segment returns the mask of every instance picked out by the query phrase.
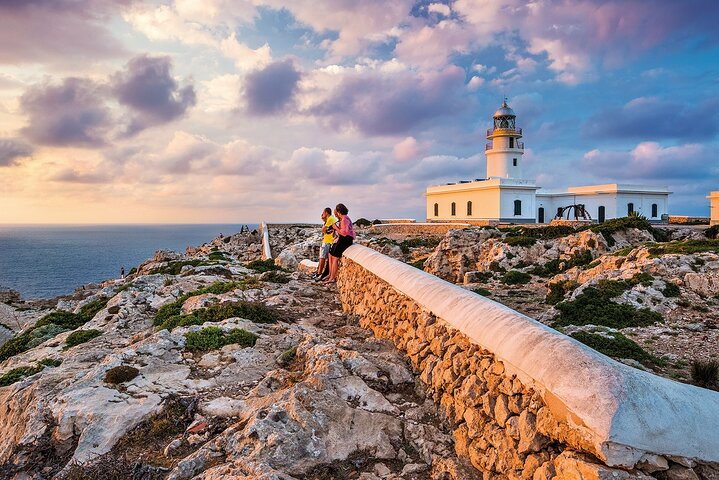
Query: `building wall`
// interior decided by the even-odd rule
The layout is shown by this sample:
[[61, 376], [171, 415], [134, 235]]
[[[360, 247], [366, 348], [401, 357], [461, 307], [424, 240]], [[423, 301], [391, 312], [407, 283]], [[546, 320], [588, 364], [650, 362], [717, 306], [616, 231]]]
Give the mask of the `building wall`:
[[[627, 216], [627, 203], [634, 203], [634, 211], [643, 215], [651, 221], [660, 221], [662, 216], [668, 213], [668, 194], [620, 193], [599, 194], [542, 196], [537, 196], [537, 209], [543, 206], [545, 210], [545, 222], [549, 222], [556, 214], [558, 207], [564, 207], [574, 204], [584, 204], [587, 211], [593, 220], [599, 220], [599, 206], [605, 206], [605, 220]], [[656, 217], [652, 217], [652, 204], [657, 204], [658, 210]]]
[[710, 225], [719, 225], [719, 192], [712, 192], [710, 199]]
[[[501, 187], [500, 204], [500, 221], [504, 222], [527, 223], [536, 223], [536, 192], [533, 190], [517, 189]], [[521, 201], [521, 215], [517, 216], [514, 213], [514, 204], [515, 200]]]
[[[499, 187], [495, 188], [481, 189], [457, 192], [427, 193], [426, 197], [427, 205], [427, 219], [435, 221], [440, 220], [451, 220], [474, 219], [478, 220], [491, 219], [498, 219], [500, 214]], [[467, 216], [467, 202], [472, 201], [472, 216]], [[456, 202], [456, 216], [451, 216], [451, 203]], [[439, 216], [434, 216], [434, 205], [436, 202], [439, 206]]]

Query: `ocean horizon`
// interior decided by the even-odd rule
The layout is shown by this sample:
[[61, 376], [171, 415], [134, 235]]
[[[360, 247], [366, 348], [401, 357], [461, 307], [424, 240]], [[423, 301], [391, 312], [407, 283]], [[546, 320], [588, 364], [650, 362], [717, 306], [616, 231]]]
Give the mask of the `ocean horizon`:
[[50, 298], [71, 293], [80, 286], [119, 277], [122, 266], [127, 272], [152, 256], [155, 251], [162, 249], [184, 252], [186, 247], [200, 245], [210, 241], [221, 233], [226, 236], [238, 232], [243, 224], [252, 229], [258, 228], [258, 223], [238, 223], [233, 224], [0, 224], [0, 289], [16, 290], [26, 299]]

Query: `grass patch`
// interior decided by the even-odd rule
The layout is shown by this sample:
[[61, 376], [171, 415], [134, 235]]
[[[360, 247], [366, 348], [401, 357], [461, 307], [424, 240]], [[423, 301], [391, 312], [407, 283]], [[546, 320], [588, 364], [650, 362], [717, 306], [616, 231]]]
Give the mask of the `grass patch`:
[[676, 297], [680, 296], [680, 291], [679, 287], [675, 284], [667, 281], [665, 287], [661, 290], [662, 294], [666, 297]]
[[111, 384], [119, 384], [124, 383], [133, 379], [139, 375], [139, 371], [137, 368], [125, 365], [121, 365], [112, 368], [107, 371], [105, 375], [104, 382]]
[[585, 266], [586, 269], [591, 269], [601, 264], [601, 261], [599, 260], [594, 260]]
[[537, 239], [554, 239], [564, 237], [581, 231], [574, 227], [565, 225], [555, 225], [553, 226], [531, 227], [520, 226], [498, 229], [502, 232], [506, 232], [507, 236], [506, 241], [508, 237], [531, 237]]
[[528, 236], [508, 236], [503, 240], [507, 245], [512, 246], [529, 247], [537, 243], [537, 238]]
[[542, 265], [538, 265], [528, 272], [543, 277], [551, 277], [571, 268], [590, 264], [593, 260], [591, 250], [583, 249], [574, 253], [570, 258], [566, 259], [557, 258], [549, 261]]
[[95, 329], [90, 329], [88, 330], [78, 330], [73, 332], [67, 337], [66, 341], [65, 350], [84, 343], [92, 339], [102, 335], [102, 331]]
[[231, 260], [232, 259], [228, 258], [229, 254], [227, 252], [221, 251], [213, 251], [209, 253], [208, 258], [211, 261], [219, 261], [226, 262]]
[[253, 270], [258, 272], [277, 271], [281, 271], [282, 269], [281, 267], [275, 264], [273, 259], [267, 259], [265, 260], [255, 260], [250, 262], [246, 264], [246, 267]]
[[483, 288], [476, 288], [472, 290], [472, 291], [477, 294], [486, 297], [491, 296], [492, 292], [490, 290]]
[[504, 273], [500, 279], [503, 284], [510, 285], [525, 284], [532, 280], [530, 274], [514, 270]]
[[242, 329], [235, 328], [226, 333], [218, 327], [210, 326], [196, 332], [189, 332], [185, 334], [186, 342], [185, 349], [189, 351], [208, 351], [218, 349], [224, 346], [234, 344], [238, 344], [243, 347], [253, 347], [258, 337], [255, 334]]
[[279, 271], [273, 271], [268, 272], [263, 278], [265, 280], [272, 283], [280, 284], [284, 284], [289, 283], [290, 279], [289, 275], [283, 272]]
[[483, 271], [479, 272], [479, 271], [473, 273], [474, 280], [478, 283], [486, 283], [490, 281], [494, 278], [494, 273], [489, 271]]
[[628, 281], [629, 285], [634, 286], [640, 284], [646, 287], [653, 285], [654, 277], [650, 274], [642, 272], [637, 272], [639, 273], [634, 274], [632, 278]]
[[549, 292], [545, 299], [546, 304], [555, 305], [564, 300], [565, 295], [575, 290], [579, 285], [578, 283], [572, 280], [567, 280], [563, 281], [548, 284]]
[[441, 240], [440, 238], [436, 238], [416, 238], [404, 240], [401, 242], [399, 244], [402, 253], [406, 255], [410, 253], [410, 249], [413, 248], [424, 247], [433, 249], [437, 247]]
[[0, 377], [0, 387], [8, 386], [35, 374], [41, 371], [46, 367], [56, 367], [60, 365], [62, 361], [46, 358], [37, 363], [35, 366], [29, 367], [21, 367], [10, 370]]
[[610, 299], [619, 295], [629, 287], [628, 283], [623, 281], [610, 281], [604, 280], [597, 283], [597, 287], [588, 287], [572, 301], [559, 302], [556, 306], [560, 313], [554, 320], [555, 326], [582, 325], [600, 325], [619, 329], [629, 327], [650, 325], [664, 320], [661, 315], [646, 308], [638, 309], [630, 305], [616, 303]]
[[639, 361], [643, 364], [654, 363], [656, 359], [636, 343], [620, 333], [610, 333], [606, 336], [587, 332], [577, 332], [571, 336], [582, 343], [597, 351], [613, 358], [632, 359]]
[[297, 352], [297, 347], [295, 346], [285, 351], [277, 358], [277, 362], [281, 367], [286, 368], [292, 364], [296, 358]]
[[187, 315], [176, 315], [168, 317], [159, 325], [161, 329], [166, 329], [171, 330], [177, 327], [193, 325], [201, 325], [207, 322], [218, 322], [229, 318], [238, 317], [249, 320], [256, 323], [274, 323], [281, 319], [279, 312], [260, 303], [250, 302], [237, 302], [233, 303], [224, 303], [197, 310]]
[[152, 323], [157, 326], [162, 324], [170, 318], [181, 314], [181, 308], [185, 301], [191, 297], [206, 294], [211, 294], [220, 295], [231, 291], [237, 288], [246, 289], [247, 283], [244, 278], [241, 282], [216, 282], [212, 284], [182, 295], [174, 301], [164, 305], [159, 308]]
[[668, 242], [664, 244], [651, 246], [648, 250], [651, 257], [657, 257], [670, 254], [681, 254], [685, 255], [708, 252], [719, 253], [719, 240], [689, 240], [685, 241], [678, 241]]
[[57, 311], [44, 316], [29, 330], [14, 337], [0, 347], [0, 361], [3, 361], [15, 355], [19, 354], [37, 346], [63, 332], [76, 329], [88, 322], [101, 310], [106, 306], [108, 300], [103, 297], [88, 303], [81, 307], [77, 313], [62, 311]]
[[692, 362], [691, 373], [692, 380], [696, 385], [704, 387], [710, 386], [716, 384], [719, 380], [719, 363], [715, 360], [704, 361], [700, 360], [696, 360]]
[[197, 259], [195, 260], [191, 260], [173, 261], [164, 266], [153, 269], [150, 273], [152, 274], [156, 274], [179, 275], [183, 267], [187, 266], [198, 267], [196, 266], [212, 265], [216, 263]]
[[424, 265], [427, 259], [428, 258], [424, 258], [408, 264], [410, 265], [421, 270], [424, 270]]

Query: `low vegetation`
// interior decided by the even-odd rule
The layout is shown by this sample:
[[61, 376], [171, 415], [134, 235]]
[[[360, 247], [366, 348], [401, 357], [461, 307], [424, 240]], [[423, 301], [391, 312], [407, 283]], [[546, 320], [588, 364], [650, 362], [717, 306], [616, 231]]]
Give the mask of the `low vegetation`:
[[137, 368], [125, 365], [121, 365], [112, 368], [107, 371], [105, 375], [104, 382], [111, 384], [119, 384], [127, 382], [133, 379], [139, 375], [139, 371]]
[[501, 282], [507, 285], [525, 284], [532, 280], [530, 274], [514, 270], [510, 270], [503, 274], [501, 278]]
[[246, 267], [257, 272], [277, 271], [281, 271], [282, 269], [281, 267], [275, 264], [273, 259], [267, 259], [265, 260], [254, 260], [246, 264]]
[[487, 296], [491, 296], [492, 292], [490, 290], [483, 288], [476, 288], [472, 290], [475, 293], [479, 295], [487, 297]]
[[408, 255], [412, 248], [426, 247], [427, 248], [433, 249], [437, 247], [441, 240], [441, 238], [437, 237], [430, 237], [428, 238], [416, 238], [404, 240], [399, 243], [400, 248], [403, 254]]
[[362, 227], [368, 227], [372, 225], [372, 222], [365, 218], [358, 218], [354, 223], [355, 226]]
[[700, 360], [696, 360], [692, 363], [691, 374], [692, 380], [697, 386], [708, 387], [715, 385], [719, 382], [719, 362], [715, 360], [704, 361]]
[[424, 265], [427, 259], [428, 258], [424, 258], [408, 264], [410, 265], [421, 270], [424, 270]]
[[555, 282], [548, 284], [549, 292], [545, 299], [546, 304], [555, 305], [560, 302], [563, 301], [567, 293], [574, 291], [579, 285], [578, 283], [572, 280], [565, 280], [563, 281]]
[[208, 258], [211, 261], [215, 261], [226, 262], [231, 260], [231, 258], [229, 258], [230, 254], [226, 252], [222, 251], [213, 251], [209, 253]]
[[296, 358], [297, 352], [297, 348], [298, 347], [294, 346], [285, 351], [277, 357], [277, 362], [281, 367], [286, 368], [292, 364]]
[[627, 283], [632, 286], [638, 285], [640, 284], [647, 287], [653, 285], [654, 277], [650, 274], [643, 272], [639, 272], [633, 275], [633, 276]]
[[155, 274], [179, 275], [183, 267], [188, 266], [196, 267], [199, 266], [215, 265], [218, 262], [195, 259], [196, 260], [192, 260], [170, 261], [167, 265], [153, 269], [150, 273]]
[[576, 252], [567, 259], [558, 258], [545, 263], [545, 264], [536, 266], [529, 271], [530, 274], [546, 277], [550, 277], [574, 267], [584, 266], [590, 264], [593, 260], [591, 250], [583, 249]]
[[290, 279], [289, 275], [283, 272], [273, 270], [268, 272], [263, 277], [263, 279], [269, 282], [279, 284], [284, 284], [289, 283]]
[[652, 257], [657, 257], [670, 254], [680, 254], [685, 255], [709, 252], [715, 253], [719, 253], [719, 240], [688, 240], [686, 241], [675, 241], [662, 244], [654, 244], [649, 247], [648, 251]]
[[666, 282], [666, 283], [665, 287], [661, 290], [663, 295], [666, 297], [676, 297], [680, 296], [681, 293], [679, 287], [675, 284], [671, 282]]
[[632, 286], [626, 281], [616, 281], [602, 280], [595, 286], [585, 288], [574, 300], [561, 302], [556, 305], [559, 314], [554, 320], [555, 326], [582, 325], [599, 325], [619, 329], [629, 327], [644, 326], [664, 321], [661, 315], [646, 308], [637, 309], [631, 305], [615, 303], [612, 299]]
[[535, 237], [525, 236], [508, 236], [504, 239], [504, 243], [505, 243], [511, 246], [515, 246], [528, 247], [536, 244], [537, 240]]
[[211, 326], [195, 332], [189, 332], [185, 334], [186, 342], [185, 349], [189, 351], [206, 351], [215, 350], [227, 345], [237, 344], [244, 348], [254, 346], [258, 337], [255, 334], [242, 329], [235, 328], [225, 332], [217, 327]]
[[[207, 294], [213, 294], [218, 295], [226, 293], [236, 289], [246, 289], [252, 283], [259, 282], [253, 277], [248, 277], [238, 282], [216, 282], [205, 287], [183, 294], [174, 301], [164, 305], [159, 308], [154, 320], [154, 325], [160, 325], [170, 318], [181, 314], [181, 308], [185, 301], [192, 297]], [[252, 278], [252, 282], [247, 281]]]
[[632, 359], [644, 364], [656, 363], [657, 359], [650, 354], [633, 341], [622, 334], [618, 332], [606, 333], [601, 334], [585, 332], [578, 332], [571, 335], [572, 337], [591, 348], [611, 357], [621, 359]]
[[90, 340], [97, 337], [102, 335], [102, 331], [95, 329], [91, 329], [87, 330], [78, 330], [71, 333], [66, 339], [66, 344], [64, 348], [68, 349], [81, 344], [85, 343]]
[[160, 318], [155, 317], [155, 324], [161, 328], [171, 330], [177, 327], [193, 325], [201, 325], [207, 322], [218, 322], [230, 318], [237, 317], [249, 320], [258, 323], [274, 323], [281, 319], [279, 312], [260, 303], [240, 301], [242, 302], [224, 303], [196, 310], [190, 314], [184, 315], [179, 314]]
[[11, 339], [0, 347], [0, 362], [13, 356], [26, 351], [39, 345], [61, 333], [78, 328], [91, 320], [101, 310], [107, 305], [107, 299], [103, 297], [87, 303], [81, 307], [77, 313], [62, 311], [57, 311], [44, 316], [30, 329]]
[[705, 231], [704, 233], [707, 238], [712, 239], [717, 239], [719, 236], [719, 224], [712, 226], [706, 230]]
[[47, 358], [39, 362], [34, 366], [23, 367], [15, 368], [5, 373], [4, 375], [0, 376], [0, 387], [8, 386], [40, 372], [46, 367], [56, 367], [60, 365], [61, 361]]

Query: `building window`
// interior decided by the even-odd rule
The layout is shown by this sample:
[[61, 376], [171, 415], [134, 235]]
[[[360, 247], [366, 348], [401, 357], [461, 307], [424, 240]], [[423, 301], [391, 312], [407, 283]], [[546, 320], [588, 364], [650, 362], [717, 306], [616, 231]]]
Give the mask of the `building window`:
[[656, 204], [652, 204], [652, 218], [654, 218], [658, 217], [658, 205]]
[[509, 139], [509, 148], [514, 148], [514, 139], [515, 138], [511, 137]]
[[542, 207], [541, 206], [538, 210], [538, 223], [544, 223], [545, 221], [545, 209]]
[[439, 208], [438, 203], [435, 203], [434, 206], [434, 216], [437, 217], [439, 216]]
[[517, 158], [513, 158], [513, 166], [516, 167], [517, 165]]
[[514, 203], [514, 215], [516, 216], [520, 216], [521, 214], [521, 201], [519, 200], [515, 200]]
[[451, 214], [452, 216], [456, 216], [456, 204], [457, 203], [453, 202], [451, 204]]
[[627, 215], [629, 215], [633, 214], [634, 210], [634, 204], [630, 202], [630, 203], [627, 204]]
[[471, 216], [472, 214], [472, 203], [473, 202], [469, 201], [467, 203], [467, 216]]

